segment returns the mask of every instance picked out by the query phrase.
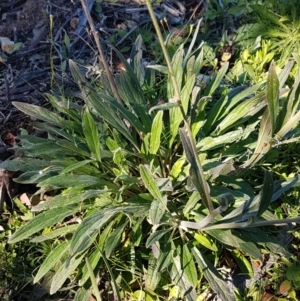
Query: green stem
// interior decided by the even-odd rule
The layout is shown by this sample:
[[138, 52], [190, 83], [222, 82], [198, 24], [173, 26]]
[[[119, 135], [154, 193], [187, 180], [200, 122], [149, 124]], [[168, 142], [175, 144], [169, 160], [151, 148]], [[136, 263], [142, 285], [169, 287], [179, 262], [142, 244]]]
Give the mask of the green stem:
[[205, 199], [204, 202], [207, 206], [211, 214], [214, 209], [208, 188], [207, 182], [206, 182], [203, 170], [197, 153], [195, 141], [192, 134], [184, 109], [181, 102], [180, 93], [179, 87], [175, 76], [173, 70], [170, 58], [169, 57], [160, 28], [152, 7], [150, 0], [146, 0], [146, 4], [153, 24], [162, 50], [164, 55], [169, 73], [171, 77], [175, 93], [176, 102], [180, 110], [183, 117], [186, 132], [189, 138], [193, 152], [195, 156], [196, 163], [201, 177], [201, 183], [203, 195]]
[[[173, 85], [174, 87], [176, 100], [180, 108], [181, 107], [182, 108], [181, 104], [179, 88], [172, 68], [171, 61], [168, 54], [161, 31], [160, 30], [158, 22], [153, 10], [150, 0], [146, 0], [146, 3], [148, 10], [158, 38], [164, 57], [166, 61], [169, 73], [172, 79]], [[184, 112], [183, 111], [183, 116], [185, 116]]]

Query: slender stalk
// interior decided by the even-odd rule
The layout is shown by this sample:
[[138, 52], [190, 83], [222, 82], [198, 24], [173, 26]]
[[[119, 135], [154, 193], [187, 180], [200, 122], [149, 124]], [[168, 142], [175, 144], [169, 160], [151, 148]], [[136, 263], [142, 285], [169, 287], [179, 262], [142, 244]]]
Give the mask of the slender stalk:
[[123, 105], [123, 103], [117, 89], [116, 84], [110, 70], [107, 62], [105, 58], [104, 52], [100, 42], [100, 39], [99, 34], [95, 27], [89, 11], [86, 4], [85, 0], [81, 0], [82, 6], [86, 15], [88, 21], [95, 41], [100, 55], [99, 56], [100, 60], [102, 63], [109, 80], [110, 86], [115, 97], [119, 103]]
[[50, 60], [51, 78], [51, 89], [53, 89], [54, 75], [55, 75], [54, 68], [53, 55], [52, 57], [53, 51], [53, 46], [54, 42], [53, 37], [53, 15], [51, 14], [49, 18], [50, 23], [49, 28], [50, 42], [51, 40], [50, 47]]
[[169, 72], [172, 79], [173, 84], [175, 92], [176, 95], [175, 95], [177, 103], [181, 105], [180, 97], [180, 93], [178, 85], [173, 71], [171, 61], [168, 54], [163, 38], [162, 34], [160, 30], [159, 25], [152, 7], [150, 0], [146, 0], [146, 4], [151, 18], [153, 24], [161, 47], [163, 52], [164, 57], [166, 61]]
[[162, 34], [160, 30], [159, 25], [152, 7], [150, 0], [146, 0], [146, 4], [153, 24], [165, 59], [168, 69], [169, 73], [171, 77], [175, 93], [175, 98], [184, 120], [185, 130], [189, 138], [195, 157], [197, 165], [201, 178], [201, 182], [200, 184], [202, 188], [205, 200], [204, 203], [206, 203], [211, 214], [214, 209], [208, 188], [207, 181], [206, 183], [205, 176], [197, 152], [195, 143], [188, 121], [181, 102], [179, 87], [174, 74], [171, 62], [163, 38]]

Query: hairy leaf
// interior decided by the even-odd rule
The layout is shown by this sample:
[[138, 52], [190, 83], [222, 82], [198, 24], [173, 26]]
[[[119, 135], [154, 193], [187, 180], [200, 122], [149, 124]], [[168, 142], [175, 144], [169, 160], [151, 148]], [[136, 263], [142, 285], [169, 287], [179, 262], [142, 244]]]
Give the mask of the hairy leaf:
[[185, 296], [186, 300], [191, 301], [195, 301], [196, 299], [196, 293], [195, 288], [191, 282], [189, 280], [188, 276], [187, 276], [183, 266], [182, 263], [180, 256], [174, 256], [173, 259], [172, 267], [170, 273], [170, 275], [174, 283], [180, 287], [184, 296]]
[[111, 219], [111, 218], [122, 210], [121, 206], [116, 208], [111, 208], [102, 210], [99, 212], [94, 213], [84, 219], [75, 232], [72, 238], [70, 245], [70, 256], [74, 256], [78, 253], [85, 251], [93, 242], [101, 227]]
[[149, 236], [146, 242], [146, 248], [148, 248], [153, 244], [161, 239], [164, 235], [172, 230], [171, 228], [167, 228], [169, 229], [157, 230]]
[[163, 111], [159, 111], [155, 116], [153, 121], [151, 130], [150, 143], [149, 148], [150, 146], [149, 153], [155, 155], [159, 149], [160, 147], [161, 139], [161, 135], [163, 127]]
[[70, 120], [66, 120], [61, 117], [60, 116], [60, 115], [45, 108], [34, 105], [21, 102], [12, 102], [13, 105], [18, 109], [24, 113], [35, 118], [42, 120], [63, 128], [66, 127], [69, 129], [73, 129], [78, 128], [75, 123]]
[[12, 160], [6, 160], [0, 163], [0, 168], [5, 169], [12, 171], [35, 171], [43, 169], [49, 166], [49, 162], [48, 161], [35, 158], [24, 158], [18, 157]]
[[258, 139], [255, 149], [252, 155], [242, 166], [244, 168], [255, 165], [255, 164], [261, 160], [270, 149], [271, 147], [270, 143], [272, 127], [269, 113], [268, 109], [266, 109], [263, 115], [261, 120], [259, 132]]
[[198, 162], [197, 158], [198, 154], [195, 151], [193, 147], [193, 141], [191, 141], [191, 139], [183, 129], [180, 129], [180, 136], [186, 155], [187, 159], [191, 166], [190, 167], [190, 176], [193, 183], [200, 194], [204, 205], [209, 209], [210, 213], [213, 209], [208, 189], [209, 191], [208, 183], [206, 182], [202, 167]]
[[96, 160], [101, 161], [100, 146], [100, 142], [97, 128], [96, 127], [95, 122], [93, 118], [89, 112], [87, 108], [83, 113], [82, 122], [84, 133], [86, 140], [88, 146], [90, 150], [95, 157]]
[[196, 247], [195, 246], [192, 250], [193, 255], [195, 258], [200, 268], [211, 287], [218, 295], [222, 300], [223, 301], [233, 301], [235, 300], [234, 295], [234, 293], [230, 291], [228, 286], [214, 266], [204, 257]]
[[60, 261], [63, 256], [67, 251], [69, 247], [69, 242], [65, 241], [66, 242], [61, 242], [56, 248], [51, 251], [43, 262], [34, 278], [33, 282], [36, 283], [48, 272], [56, 265], [56, 263]]
[[64, 218], [73, 214], [78, 210], [78, 206], [61, 206], [60, 208], [56, 208], [40, 214], [22, 226], [9, 238], [8, 243], [15, 243], [25, 239], [29, 237], [35, 233], [43, 229], [51, 226], [59, 222], [64, 219]]
[[148, 113], [151, 114], [153, 111], [158, 110], [169, 110], [173, 108], [178, 107], [178, 103], [177, 102], [175, 103], [165, 103], [151, 107]]
[[62, 287], [64, 283], [70, 276], [75, 270], [82, 261], [85, 255], [84, 253], [83, 255], [77, 258], [74, 257], [68, 261], [65, 262], [59, 269], [54, 276], [51, 283], [50, 294], [54, 294], [55, 293]]
[[125, 219], [124, 219], [120, 225], [110, 234], [106, 241], [105, 246], [105, 254], [108, 259], [111, 255], [116, 246], [118, 245], [121, 240], [121, 236], [124, 231], [125, 228], [129, 221]]
[[70, 174], [67, 176], [64, 174], [56, 176], [55, 176], [43, 181], [38, 184], [39, 187], [47, 186], [51, 186], [59, 188], [66, 188], [75, 186], [86, 187], [90, 187], [94, 186], [98, 187], [102, 187], [106, 186], [110, 188], [117, 188], [119, 187], [115, 184], [111, 182], [104, 180], [100, 178], [88, 175], [82, 175]]
[[156, 182], [153, 177], [151, 173], [145, 166], [141, 165], [139, 166], [142, 179], [145, 186], [154, 198], [162, 203], [164, 203], [164, 200], [162, 195]]
[[260, 201], [259, 208], [257, 213], [257, 217], [259, 217], [266, 211], [269, 206], [270, 202], [271, 202], [274, 190], [274, 183], [272, 177], [272, 175], [266, 170], [265, 170], [263, 186], [260, 193]]
[[156, 200], [153, 200], [149, 213], [150, 221], [151, 219], [152, 224], [157, 226], [158, 225], [166, 210], [167, 199], [166, 197], [164, 202], [160, 202]]
[[77, 229], [78, 225], [79, 224], [74, 224], [72, 225], [64, 226], [60, 228], [50, 231], [49, 233], [43, 234], [34, 238], [29, 241], [31, 242], [35, 242], [35, 243], [44, 241], [56, 238], [56, 237], [64, 235], [70, 233], [74, 232]]
[[192, 255], [190, 251], [190, 246], [186, 244], [184, 244], [182, 250], [182, 264], [183, 270], [186, 276], [189, 281], [193, 286], [194, 287], [196, 287], [198, 281], [198, 277], [195, 263]]

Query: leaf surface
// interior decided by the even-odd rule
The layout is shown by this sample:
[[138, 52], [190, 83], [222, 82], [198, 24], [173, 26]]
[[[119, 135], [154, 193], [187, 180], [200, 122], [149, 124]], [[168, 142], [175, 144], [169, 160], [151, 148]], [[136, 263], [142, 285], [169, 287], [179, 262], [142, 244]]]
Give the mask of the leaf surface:
[[15, 243], [25, 239], [29, 237], [35, 233], [43, 229], [51, 226], [61, 221], [66, 217], [71, 215], [78, 211], [78, 206], [63, 206], [42, 213], [38, 215], [19, 228], [9, 239], [8, 243]]
[[159, 149], [160, 147], [161, 135], [163, 127], [163, 119], [162, 121], [163, 115], [163, 111], [159, 111], [155, 116], [152, 124], [150, 140], [150, 146], [149, 153], [155, 155]]
[[54, 267], [59, 260], [60, 262], [60, 260], [67, 251], [69, 246], [69, 242], [65, 241], [65, 242], [60, 243], [55, 249], [51, 251], [43, 262], [38, 271], [35, 277], [33, 282], [36, 283]]
[[267, 95], [268, 110], [270, 118], [271, 130], [271, 135], [273, 135], [275, 131], [276, 127], [277, 119], [279, 111], [279, 81], [276, 72], [276, 68], [275, 63], [273, 60], [270, 65], [267, 80], [266, 97]]
[[211, 287], [218, 295], [222, 300], [223, 301], [235, 301], [234, 294], [234, 293], [230, 291], [228, 286], [214, 266], [204, 257], [202, 255], [199, 250], [195, 247], [192, 250], [193, 255], [195, 258], [200, 268]]
[[150, 193], [154, 198], [162, 203], [164, 203], [164, 200], [162, 195], [156, 182], [153, 177], [151, 173], [144, 165], [140, 165], [139, 168], [140, 168], [140, 172], [143, 182], [143, 183]]
[[96, 127], [95, 122], [93, 118], [89, 112], [87, 108], [83, 113], [82, 122], [83, 129], [87, 144], [90, 150], [93, 154], [96, 160], [101, 161], [100, 146], [100, 141], [97, 128]]
[[184, 272], [187, 278], [191, 284], [195, 287], [197, 286], [198, 278], [196, 267], [193, 256], [192, 255], [189, 249], [189, 245], [185, 244], [182, 249], [182, 264]]
[[55, 293], [62, 287], [64, 283], [70, 276], [75, 270], [82, 261], [85, 255], [84, 253], [83, 255], [76, 258], [75, 257], [64, 263], [59, 269], [54, 276], [51, 283], [50, 294], [54, 294]]

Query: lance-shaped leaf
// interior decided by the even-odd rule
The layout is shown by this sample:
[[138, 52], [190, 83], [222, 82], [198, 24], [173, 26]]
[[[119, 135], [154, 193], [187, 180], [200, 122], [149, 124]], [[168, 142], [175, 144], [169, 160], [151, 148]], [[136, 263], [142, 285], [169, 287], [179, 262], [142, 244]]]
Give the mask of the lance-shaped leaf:
[[118, 186], [113, 183], [110, 182], [97, 177], [92, 176], [88, 175], [80, 175], [72, 174], [74, 175], [69, 174], [67, 177], [65, 174], [61, 174], [63, 175], [54, 176], [39, 183], [38, 186], [40, 187], [47, 186], [51, 186], [59, 188], [64, 188], [77, 186], [84, 187], [90, 187], [94, 186], [101, 187], [106, 186], [110, 188], [118, 188]]
[[195, 288], [191, 282], [189, 280], [188, 276], [187, 276], [183, 266], [181, 258], [178, 256], [174, 256], [173, 259], [172, 267], [170, 273], [170, 275], [174, 283], [180, 287], [185, 298], [189, 301], [195, 301], [196, 299], [196, 293]]
[[106, 223], [115, 215], [122, 210], [121, 206], [116, 208], [105, 209], [98, 212], [94, 213], [84, 219], [73, 235], [70, 245], [70, 255], [73, 256], [77, 254], [86, 250], [93, 242], [96, 236], [99, 232], [99, 229]]
[[169, 110], [173, 108], [178, 107], [178, 103], [176, 102], [174, 103], [165, 103], [151, 107], [148, 113], [150, 114], [155, 110]]
[[70, 60], [69, 63], [70, 69], [75, 81], [79, 84], [81, 91], [82, 97], [88, 107], [94, 110], [95, 114], [104, 120], [111, 125], [120, 133], [129, 140], [132, 144], [136, 146], [136, 143], [125, 124], [118, 114], [118, 110], [117, 112], [114, 107], [113, 109], [111, 101], [112, 97], [108, 95], [102, 93], [98, 93], [95, 89], [85, 78], [74, 61]]
[[284, 126], [290, 119], [295, 113], [295, 110], [297, 110], [300, 99], [299, 96], [299, 92], [300, 78], [297, 78], [294, 83], [292, 88], [289, 93], [288, 97], [285, 99], [281, 109], [280, 108], [279, 116], [279, 120], [277, 126], [279, 128]]
[[298, 181], [298, 174], [295, 174], [294, 178], [288, 180], [283, 182], [282, 180], [276, 181], [274, 187], [275, 185], [275, 191], [272, 197], [271, 203], [272, 202], [278, 199], [284, 192], [288, 190], [295, 185]]
[[86, 110], [84, 110], [82, 119], [82, 123], [87, 144], [90, 150], [94, 156], [96, 160], [101, 161], [100, 148], [100, 141], [97, 128], [96, 127], [95, 122], [93, 118], [89, 112], [87, 108]]
[[270, 65], [270, 66], [267, 79], [266, 96], [267, 96], [268, 110], [270, 116], [271, 132], [272, 136], [274, 134], [276, 127], [276, 123], [279, 111], [279, 81], [276, 72], [276, 68], [275, 63], [273, 60]]
[[220, 69], [218, 72], [210, 82], [209, 85], [204, 92], [205, 97], [206, 96], [210, 95], [211, 96], [220, 85], [220, 84], [224, 77], [228, 69], [229, 65], [229, 64], [227, 61]]
[[124, 219], [123, 219], [119, 226], [108, 236], [106, 241], [105, 244], [105, 254], [108, 259], [111, 255], [116, 246], [118, 245], [121, 240], [121, 236], [124, 231], [124, 229], [128, 223], [128, 220]]
[[37, 106], [32, 104], [29, 104], [21, 102], [12, 102], [13, 105], [18, 109], [24, 113], [35, 118], [42, 120], [49, 123], [53, 124], [62, 128], [66, 128], [71, 129], [78, 128], [74, 122], [70, 120], [66, 120], [56, 113], [42, 107]]
[[49, 166], [49, 162], [45, 160], [41, 160], [36, 158], [24, 158], [18, 157], [12, 160], [6, 160], [0, 163], [0, 168], [2, 169], [6, 169], [10, 171], [27, 171], [25, 172], [32, 171], [36, 171], [41, 170]]
[[179, 130], [181, 140], [186, 154], [187, 159], [191, 166], [190, 167], [190, 173], [191, 179], [196, 188], [200, 194], [201, 197], [204, 204], [209, 210], [211, 212], [213, 211], [213, 207], [211, 199], [209, 193], [209, 189], [208, 184], [205, 179], [204, 173], [197, 154], [195, 150], [195, 147], [193, 147], [193, 143], [186, 132], [182, 129]]
[[76, 229], [78, 226], [78, 224], [72, 224], [74, 225], [64, 226], [59, 228], [49, 232], [50, 233], [43, 234], [30, 240], [30, 242], [36, 242], [34, 243], [41, 242], [52, 239], [50, 240], [52, 240], [57, 237], [65, 235], [69, 233], [73, 233]]
[[192, 249], [192, 253], [196, 260], [200, 268], [211, 287], [218, 295], [222, 300], [223, 301], [233, 301], [235, 300], [234, 295], [235, 294], [229, 290], [228, 284], [224, 281], [222, 277], [213, 265], [204, 257], [202, 255], [199, 250], [195, 247]]
[[56, 292], [61, 288], [64, 283], [75, 270], [82, 261], [83, 258], [85, 254], [83, 254], [83, 255], [77, 258], [73, 257], [70, 261], [66, 261], [59, 269], [54, 276], [52, 280], [50, 291], [50, 294], [54, 294]]
[[160, 191], [158, 186], [151, 173], [145, 166], [141, 165], [138, 167], [140, 168], [140, 172], [143, 182], [143, 183], [150, 193], [154, 198], [162, 203], [164, 203], [164, 199]]
[[[141, 123], [139, 118], [134, 114], [131, 112], [121, 104], [116, 101], [117, 100], [111, 99], [110, 102], [110, 104], [124, 116], [124, 120], [125, 118], [136, 130], [141, 132], [143, 133], [147, 133], [148, 131], [147, 123], [145, 122]], [[107, 95], [104, 94], [99, 92], [99, 95], [102, 95], [103, 98], [107, 98]]]
[[155, 154], [156, 154], [160, 147], [161, 135], [163, 127], [163, 111], [159, 111], [156, 115], [153, 120], [151, 131], [149, 150], [149, 153], [154, 155]]
[[237, 125], [244, 124], [249, 119], [253, 116], [259, 111], [262, 110], [265, 105], [258, 97], [254, 97], [247, 100], [246, 100], [239, 104], [230, 111], [220, 123], [217, 128], [212, 134], [212, 135], [216, 134], [220, 134], [225, 132], [229, 129], [233, 127], [237, 127]]
[[189, 246], [185, 244], [182, 249], [182, 262], [183, 270], [187, 278], [194, 287], [196, 287], [197, 286], [198, 278], [196, 267], [193, 256], [192, 255], [190, 251], [190, 247]]
[[40, 214], [25, 224], [16, 231], [9, 239], [8, 243], [15, 243], [25, 239], [29, 237], [35, 233], [43, 229], [53, 225], [59, 222], [65, 218], [65, 217], [70, 216], [79, 210], [77, 205], [72, 206], [67, 206], [56, 208]]
[[167, 228], [169, 229], [158, 230], [151, 234], [148, 238], [146, 242], [146, 248], [148, 248], [153, 244], [161, 239], [164, 235], [172, 230], [172, 228]]
[[269, 206], [270, 202], [271, 202], [274, 190], [274, 183], [272, 177], [272, 175], [266, 170], [265, 169], [264, 181], [262, 189], [260, 193], [260, 199], [259, 208], [257, 213], [257, 217], [259, 217], [266, 211]]
[[279, 89], [281, 89], [285, 83], [289, 76], [292, 68], [293, 68], [294, 62], [293, 60], [290, 60], [280, 72], [278, 75], [279, 85]]
[[[102, 253], [97, 247], [94, 252], [88, 257], [89, 262], [93, 270], [97, 270], [97, 265], [102, 255]], [[85, 265], [82, 269], [81, 273], [82, 273], [80, 278], [79, 281], [79, 286], [83, 286], [89, 278], [89, 273], [87, 265]], [[106, 228], [105, 230], [101, 233], [106, 232]], [[99, 266], [98, 267], [99, 269]]]
[[266, 109], [263, 115], [261, 120], [259, 132], [258, 139], [254, 152], [250, 158], [241, 166], [245, 168], [249, 166], [252, 166], [262, 159], [265, 155], [270, 149], [271, 147], [270, 143], [271, 135], [272, 128], [270, 118], [269, 111], [270, 110]]
[[294, 116], [290, 117], [290, 118], [286, 123], [279, 131], [276, 135], [276, 137], [281, 138], [283, 137], [290, 131], [294, 128], [295, 128], [298, 123], [299, 123], [300, 119], [300, 111], [298, 111]]
[[36, 283], [49, 271], [55, 266], [57, 262], [59, 262], [62, 257], [66, 252], [67, 251], [69, 246], [69, 242], [65, 241], [60, 244], [54, 249], [52, 250], [43, 262], [38, 271], [38, 272], [34, 278], [34, 283]]
[[[174, 251], [170, 242], [168, 242], [160, 245], [161, 247], [160, 253], [157, 262], [157, 269], [158, 271], [162, 271], [169, 266], [172, 261], [172, 256], [173, 258]], [[171, 238], [172, 240], [172, 235]]]
[[149, 256], [148, 263], [148, 268], [145, 274], [145, 287], [146, 289], [151, 291], [155, 291], [161, 277], [161, 274], [159, 270], [158, 271], [158, 266], [157, 262], [158, 260], [154, 257], [153, 253]]
[[[183, 82], [183, 63], [184, 51], [183, 44], [181, 44], [181, 45], [177, 50], [172, 59], [173, 74], [176, 80], [178, 87], [179, 91], [181, 91]], [[174, 140], [178, 133], [179, 122], [180, 123], [182, 119], [181, 112], [179, 108], [174, 108], [169, 112], [170, 124], [170, 135], [169, 146], [171, 147], [172, 144]], [[178, 97], [175, 92], [175, 89], [173, 84], [173, 80], [171, 75], [168, 76], [167, 85], [167, 96], [169, 100], [169, 102], [173, 102], [174, 97]], [[180, 119], [178, 122], [178, 118]]]
[[165, 212], [167, 203], [167, 199], [165, 196], [165, 200], [164, 202], [160, 202], [156, 200], [153, 200], [153, 201], [150, 208], [149, 215], [151, 221], [153, 225], [159, 225], [159, 223]]
[[92, 214], [85, 218], [81, 224], [79, 225], [72, 238], [70, 245], [70, 255], [73, 256], [84, 251], [90, 247], [96, 237], [99, 233], [99, 229], [101, 229], [105, 224], [113, 219], [115, 215], [121, 212], [127, 214], [137, 214], [139, 217], [144, 214], [147, 209], [145, 206], [137, 205], [130, 206], [110, 207], [106, 209], [102, 209], [98, 212]]

